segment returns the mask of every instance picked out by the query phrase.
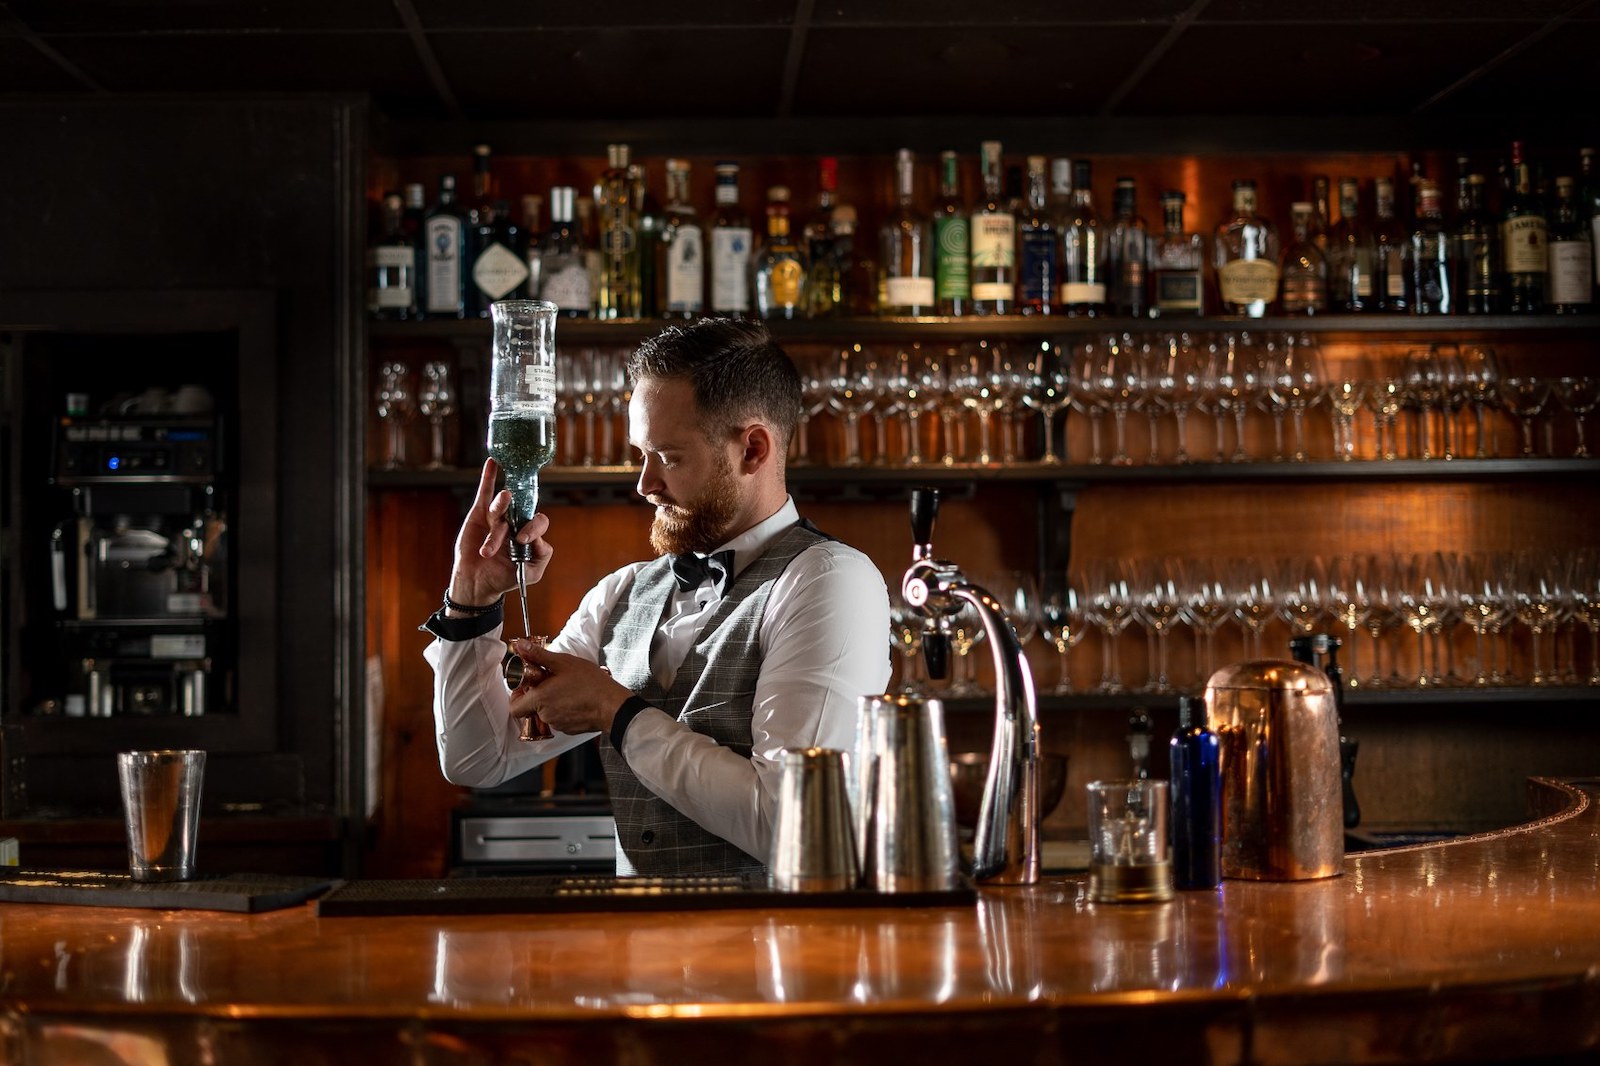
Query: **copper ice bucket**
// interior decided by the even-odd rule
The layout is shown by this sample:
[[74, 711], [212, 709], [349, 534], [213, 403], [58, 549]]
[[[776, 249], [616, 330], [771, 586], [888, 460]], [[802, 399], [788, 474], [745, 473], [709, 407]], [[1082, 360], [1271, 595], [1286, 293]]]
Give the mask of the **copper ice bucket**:
[[1208, 681], [1206, 696], [1210, 725], [1221, 741], [1223, 816], [1222, 874], [1228, 878], [1279, 881], [1318, 879], [1340, 874], [1344, 853], [1344, 834], [1337, 713], [1331, 683], [1321, 670], [1298, 662], [1265, 660], [1240, 663], [1218, 670]]

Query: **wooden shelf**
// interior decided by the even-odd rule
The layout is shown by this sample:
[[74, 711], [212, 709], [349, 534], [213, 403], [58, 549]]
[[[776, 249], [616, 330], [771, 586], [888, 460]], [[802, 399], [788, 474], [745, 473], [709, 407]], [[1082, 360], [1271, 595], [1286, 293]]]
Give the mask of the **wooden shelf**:
[[[1505, 705], [1600, 704], [1600, 686], [1475, 686], [1466, 685], [1435, 688], [1345, 689], [1346, 707], [1398, 707], [1469, 708], [1486, 711]], [[1178, 693], [1152, 693], [1132, 691], [1118, 694], [1087, 692], [1060, 695], [1045, 691], [1039, 694], [1040, 711], [1126, 712], [1138, 708], [1176, 711]], [[944, 699], [945, 708], [952, 713], [988, 713], [993, 711], [993, 696], [977, 696]]]

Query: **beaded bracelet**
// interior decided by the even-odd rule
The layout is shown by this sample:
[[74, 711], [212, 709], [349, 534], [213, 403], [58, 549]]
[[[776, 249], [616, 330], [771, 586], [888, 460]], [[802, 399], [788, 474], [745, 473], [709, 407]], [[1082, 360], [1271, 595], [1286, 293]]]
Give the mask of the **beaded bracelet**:
[[499, 607], [498, 602], [484, 606], [465, 605], [453, 600], [450, 596], [447, 585], [443, 598], [443, 604], [446, 610], [469, 616], [479, 616], [490, 613]]

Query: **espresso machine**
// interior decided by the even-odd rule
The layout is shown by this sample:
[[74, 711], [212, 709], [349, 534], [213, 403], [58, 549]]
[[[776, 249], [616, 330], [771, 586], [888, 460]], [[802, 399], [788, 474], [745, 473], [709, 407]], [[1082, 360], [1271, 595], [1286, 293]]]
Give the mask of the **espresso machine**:
[[60, 510], [67, 512], [50, 531], [52, 604], [58, 629], [60, 712], [68, 717], [201, 716], [232, 705], [228, 522], [222, 429], [206, 389], [187, 387], [171, 391], [152, 389], [89, 415], [69, 401], [68, 411], [56, 420], [51, 480], [60, 490]]

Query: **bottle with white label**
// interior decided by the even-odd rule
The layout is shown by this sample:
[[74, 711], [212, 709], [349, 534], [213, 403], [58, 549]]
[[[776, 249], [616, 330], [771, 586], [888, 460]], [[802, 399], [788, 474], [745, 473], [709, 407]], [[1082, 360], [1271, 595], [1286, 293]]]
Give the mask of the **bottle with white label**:
[[1547, 244], [1547, 219], [1540, 199], [1533, 191], [1528, 164], [1523, 155], [1523, 144], [1513, 141], [1511, 158], [1513, 185], [1502, 210], [1502, 251], [1507, 294], [1507, 310], [1512, 313], [1538, 313], [1545, 310], [1549, 263]]
[[1092, 177], [1091, 162], [1079, 159], [1074, 161], [1070, 216], [1062, 226], [1061, 305], [1067, 314], [1077, 316], [1099, 316], [1107, 313], [1107, 230], [1094, 210], [1091, 183]]
[[901, 148], [896, 157], [897, 207], [882, 227], [880, 244], [885, 275], [884, 296], [879, 313], [888, 316], [911, 316], [932, 315], [935, 310], [934, 264], [930, 219], [915, 208], [915, 162], [913, 152]]
[[467, 317], [489, 318], [489, 305], [496, 301], [525, 295], [528, 277], [526, 231], [512, 216], [508, 202], [495, 199], [491, 171], [489, 145], [475, 146], [474, 201], [470, 239], [470, 283], [467, 287]]
[[574, 219], [575, 189], [569, 186], [552, 187], [550, 198], [551, 215], [549, 228], [546, 232], [540, 255], [540, 286], [539, 299], [554, 304], [561, 315], [568, 317], [589, 317], [592, 304], [592, 291], [580, 229]]
[[739, 166], [732, 163], [716, 164], [715, 209], [710, 219], [711, 245], [710, 251], [711, 309], [714, 313], [738, 315], [747, 313], [750, 308], [749, 278], [753, 236], [749, 219], [740, 206], [738, 184]]
[[1584, 220], [1577, 198], [1576, 182], [1572, 177], [1562, 175], [1555, 179], [1556, 199], [1548, 229], [1549, 284], [1548, 295], [1551, 311], [1558, 314], [1588, 313], [1593, 301], [1593, 264], [1590, 229]]
[[664, 317], [693, 318], [704, 312], [705, 271], [704, 232], [698, 215], [689, 199], [690, 163], [681, 159], [668, 159], [666, 163], [668, 201], [663, 208], [664, 226], [658, 246], [660, 261], [657, 271], [661, 292], [659, 303]]
[[1001, 143], [987, 140], [981, 147], [983, 200], [973, 211], [970, 219], [972, 312], [979, 315], [1005, 315], [1014, 311], [1016, 270], [1016, 219], [1001, 193]]
[[1254, 180], [1240, 179], [1233, 182], [1234, 201], [1232, 217], [1217, 227], [1213, 248], [1223, 313], [1251, 317], [1264, 317], [1278, 296], [1279, 270], [1278, 265], [1279, 249], [1277, 233], [1271, 223], [1257, 214], [1256, 186]]
[[399, 193], [387, 193], [383, 202], [383, 236], [369, 247], [367, 254], [367, 300], [369, 315], [376, 319], [402, 320], [415, 317], [415, 246], [402, 230], [403, 200]]
[[467, 311], [467, 242], [468, 220], [467, 213], [457, 200], [454, 175], [445, 175], [441, 177], [438, 200], [424, 217], [419, 234], [418, 306], [422, 316], [429, 318], [465, 318]]

